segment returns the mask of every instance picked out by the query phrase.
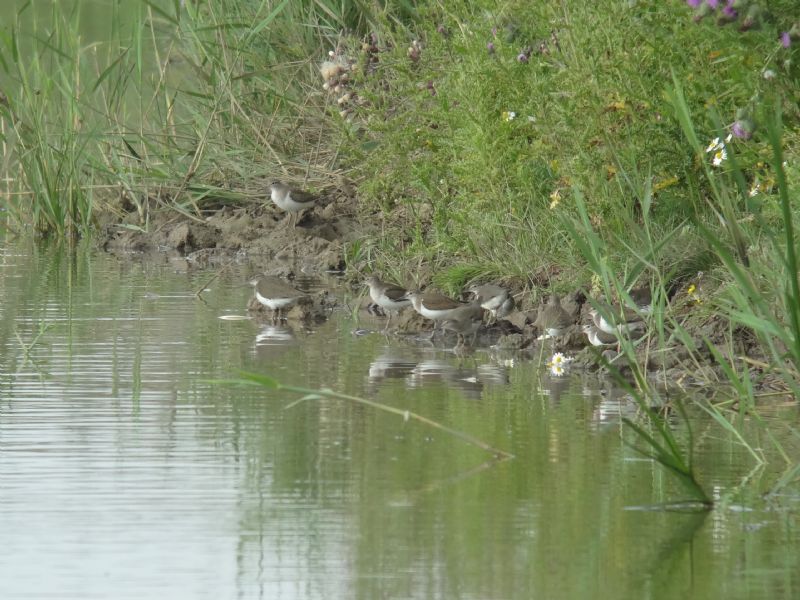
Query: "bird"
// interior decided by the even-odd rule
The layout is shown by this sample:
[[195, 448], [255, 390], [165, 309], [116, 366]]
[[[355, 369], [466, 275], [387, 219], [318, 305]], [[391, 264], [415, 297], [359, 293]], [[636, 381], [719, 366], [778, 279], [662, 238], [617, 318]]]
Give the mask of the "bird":
[[291, 224], [293, 216], [294, 218], [293, 227], [297, 225], [297, 214], [306, 208], [312, 207], [316, 200], [316, 196], [307, 192], [294, 189], [285, 183], [279, 181], [271, 182], [270, 189], [272, 202], [281, 209], [289, 213], [289, 220]]
[[480, 302], [481, 307], [490, 312], [492, 324], [498, 319], [507, 315], [514, 309], [514, 300], [507, 289], [493, 284], [484, 284], [482, 285], [473, 285], [468, 288], [468, 292], [472, 294], [474, 298]]
[[600, 330], [593, 324], [587, 324], [583, 326], [583, 330], [592, 346], [598, 347], [599, 346], [605, 346], [616, 345], [618, 342], [618, 338], [614, 335]]
[[573, 319], [561, 304], [559, 296], [555, 293], [552, 293], [548, 302], [540, 311], [534, 325], [538, 326], [545, 334], [541, 338], [562, 336], [566, 329], [573, 323]]
[[272, 319], [274, 323], [277, 319], [286, 318], [282, 313], [286, 309], [294, 305], [305, 294], [277, 277], [261, 274], [249, 282], [255, 287], [255, 296], [259, 303], [269, 308], [272, 312]]
[[453, 332], [457, 334], [457, 342], [453, 349], [455, 350], [462, 346], [466, 346], [466, 335], [472, 335], [470, 345], [474, 344], [479, 330], [482, 324], [482, 313], [479, 317], [473, 314], [461, 319], [447, 319], [442, 322], [442, 328]]
[[[605, 333], [614, 335], [618, 337], [624, 334], [637, 338], [644, 334], [646, 326], [642, 317], [637, 311], [625, 307], [606, 305], [599, 305], [602, 310], [593, 307], [590, 312], [591, 317], [594, 324], [597, 329]], [[611, 317], [611, 321], [607, 320]]]
[[383, 282], [377, 276], [373, 275], [366, 279], [365, 283], [369, 286], [369, 293], [372, 301], [385, 310], [388, 314], [388, 318], [385, 330], [388, 330], [391, 318], [393, 312], [398, 311], [407, 306], [411, 306], [411, 300], [405, 296], [408, 292], [406, 289], [396, 285]]
[[478, 302], [466, 303], [457, 301], [435, 292], [426, 292], [412, 291], [405, 296], [411, 301], [414, 310], [424, 317], [434, 321], [434, 330], [431, 335], [431, 339], [435, 333], [437, 322], [447, 320], [461, 320], [466, 319], [475, 314], [483, 315], [483, 310]]
[[650, 314], [652, 311], [652, 293], [650, 288], [646, 286], [641, 286], [636, 288], [632, 288], [628, 293], [629, 296], [641, 313], [646, 314]]

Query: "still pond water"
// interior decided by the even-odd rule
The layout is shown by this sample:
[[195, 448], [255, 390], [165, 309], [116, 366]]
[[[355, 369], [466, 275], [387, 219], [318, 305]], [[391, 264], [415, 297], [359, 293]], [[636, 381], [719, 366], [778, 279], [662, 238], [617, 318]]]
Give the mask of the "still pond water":
[[[223, 316], [245, 314], [251, 270], [242, 264], [220, 274], [176, 260], [121, 259], [84, 250], [71, 254], [27, 244], [3, 244], [0, 265], [0, 598], [131, 598], [469, 598], [757, 598], [800, 598], [800, 500], [794, 487], [767, 501], [761, 497], [784, 464], [758, 468], [744, 449], [695, 409], [699, 477], [725, 505], [707, 514], [647, 511], [642, 507], [684, 498], [682, 490], [657, 466], [632, 452], [619, 417], [635, 411], [626, 397], [592, 374], [552, 378], [534, 361], [497, 356], [487, 348], [465, 357], [376, 334], [354, 335], [355, 330], [380, 328], [382, 322], [342, 310], [318, 327], [271, 328], [252, 320], [225, 320]], [[330, 388], [412, 410], [514, 453], [515, 459], [493, 464], [482, 451], [442, 433], [362, 406], [335, 401], [307, 401], [288, 408], [298, 394], [216, 384], [241, 370], [261, 372], [295, 385]], [[778, 425], [795, 422], [796, 410], [786, 408], [768, 416]], [[334, 286], [334, 292], [347, 299], [349, 290]], [[204, 286], [203, 302], [194, 296]]]

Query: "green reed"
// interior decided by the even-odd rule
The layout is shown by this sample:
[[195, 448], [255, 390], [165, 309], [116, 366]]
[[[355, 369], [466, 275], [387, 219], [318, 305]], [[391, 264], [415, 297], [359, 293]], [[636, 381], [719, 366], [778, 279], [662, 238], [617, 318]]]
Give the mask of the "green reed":
[[[652, 431], [648, 430], [647, 425], [627, 419], [623, 420], [645, 446], [632, 446], [638, 451], [657, 462], [674, 475], [695, 500], [708, 508], [711, 504], [710, 497], [698, 480], [692, 462], [694, 443], [691, 426], [682, 398], [671, 400], [680, 415], [686, 434], [686, 443], [682, 445], [665, 418], [650, 407], [660, 397], [647, 374], [647, 359], [641, 360], [636, 350], [639, 344], [648, 344], [650, 337], [656, 337], [664, 348], [669, 330], [665, 320], [667, 292], [664, 277], [658, 266], [659, 250], [668, 240], [656, 241], [650, 234], [649, 211], [649, 194], [643, 200], [644, 241], [647, 249], [643, 252], [631, 252], [638, 262], [626, 280], [618, 275], [609, 261], [608, 245], [592, 227], [582, 194], [576, 189], [575, 198], [578, 216], [564, 221], [564, 226], [592, 270], [600, 281], [600, 291], [605, 298], [620, 298], [623, 305], [635, 306], [627, 292], [627, 286], [639, 277], [642, 271], [649, 270], [652, 279], [653, 305], [651, 324], [645, 338], [635, 341], [625, 336], [620, 337], [620, 355], [611, 363], [603, 361], [604, 365], [620, 385], [629, 392], [647, 418]], [[589, 301], [608, 322], [617, 322], [619, 318], [611, 307], [590, 297]], [[623, 375], [621, 368], [623, 363], [630, 369], [630, 376]]]
[[137, 227], [148, 228], [151, 210], [172, 210], [200, 220], [204, 208], [263, 199], [266, 179], [278, 176], [310, 182], [329, 181], [336, 167], [337, 145], [329, 143], [337, 126], [325, 118], [328, 99], [320, 92], [319, 61], [336, 42], [343, 27], [360, 32], [383, 16], [360, 2], [315, 0], [264, 2], [236, 0], [222, 4], [148, 1], [124, 8], [112, 2], [107, 38], [86, 43], [82, 27], [86, 22], [78, 1], [68, 10], [59, 3], [49, 3], [45, 14], [39, 2], [25, 3], [0, 37], [0, 73], [4, 94], [0, 99], [0, 126], [5, 160], [2, 165], [10, 228], [62, 236], [86, 234], [97, 211], [112, 210], [121, 216], [132, 207], [138, 216]]
[[[626, 291], [632, 282], [642, 278], [650, 281], [653, 292], [653, 309], [646, 338], [636, 341], [621, 339], [621, 360], [630, 370], [630, 376], [623, 377], [616, 365], [608, 365], [613, 375], [634, 396], [655, 430], [651, 433], [641, 424], [628, 421], [650, 456], [675, 475], [695, 496], [707, 502], [709, 498], [697, 480], [691, 466], [692, 440], [690, 423], [681, 400], [672, 400], [689, 434], [686, 449], [682, 449], [662, 418], [648, 408], [660, 396], [646, 370], [655, 353], [684, 352], [683, 368], [689, 373], [701, 371], [709, 356], [718, 367], [721, 379], [739, 408], [735, 413], [727, 409], [727, 402], [695, 400], [725, 432], [747, 449], [757, 465], [777, 457], [787, 463], [786, 473], [772, 486], [774, 491], [788, 484], [800, 466], [774, 437], [770, 425], [759, 417], [759, 399], [753, 366], [758, 365], [769, 375], [776, 376], [787, 397], [800, 398], [800, 351], [800, 301], [794, 219], [783, 161], [780, 109], [768, 106], [763, 116], [763, 131], [771, 152], [770, 165], [775, 174], [779, 218], [766, 219], [761, 209], [748, 201], [746, 174], [736, 158], [734, 145], [729, 146], [730, 170], [721, 174], [709, 168], [682, 90], [676, 79], [668, 93], [677, 118], [692, 149], [704, 167], [706, 189], [689, 202], [696, 212], [672, 230], [652, 236], [651, 195], [641, 194], [641, 223], [629, 223], [630, 231], [642, 231], [629, 242], [609, 232], [601, 236], [592, 225], [581, 193], [575, 192], [577, 217], [565, 219], [565, 228], [600, 283], [600, 292], [607, 298], [619, 298], [622, 304], [633, 305]], [[685, 298], [670, 296], [670, 288], [684, 276], [677, 265], [671, 265], [662, 252], [687, 226], [696, 232], [714, 255], [708, 262], [724, 284], [704, 306], [687, 303]], [[691, 335], [693, 312], [700, 312], [729, 326], [726, 343], [714, 342], [704, 335]], [[737, 353], [733, 331], [738, 326], [754, 333], [769, 362], [763, 363]], [[744, 418], [753, 419], [767, 436], [774, 453], [754, 448], [739, 430]], [[611, 321], [615, 312], [589, 299]], [[611, 246], [627, 248], [627, 255], [620, 256], [612, 251]], [[705, 217], [709, 210], [720, 225], [715, 228]], [[633, 266], [621, 273], [620, 264]], [[641, 343], [647, 351], [636, 350]], [[665, 379], [667, 372], [655, 373]]]

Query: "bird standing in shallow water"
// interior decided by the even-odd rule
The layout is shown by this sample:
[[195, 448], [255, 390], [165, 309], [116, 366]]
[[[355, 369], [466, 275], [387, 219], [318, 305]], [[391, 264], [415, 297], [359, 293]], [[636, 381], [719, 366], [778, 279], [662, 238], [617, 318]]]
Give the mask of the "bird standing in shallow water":
[[370, 297], [375, 303], [386, 311], [388, 315], [388, 319], [384, 331], [388, 330], [391, 318], [393, 312], [398, 311], [407, 306], [411, 306], [411, 300], [406, 297], [409, 291], [399, 286], [383, 282], [377, 276], [373, 275], [366, 279], [365, 283], [369, 286]]
[[285, 183], [278, 181], [274, 181], [270, 186], [270, 197], [273, 203], [281, 209], [289, 213], [289, 220], [291, 224], [293, 219], [295, 220], [291, 227], [296, 227], [298, 213], [304, 209], [313, 207], [317, 197], [307, 192], [293, 189]]
[[431, 337], [435, 334], [436, 326], [440, 321], [451, 320], [461, 321], [470, 318], [474, 315], [478, 315], [482, 318], [483, 310], [477, 302], [471, 303], [462, 303], [435, 292], [409, 292], [406, 297], [410, 299], [416, 312], [426, 318], [434, 321], [434, 330]]
[[285, 317], [282, 313], [286, 309], [294, 305], [298, 299], [306, 295], [277, 277], [265, 275], [261, 274], [249, 282], [255, 287], [255, 296], [259, 303], [268, 308], [272, 311], [272, 318], [273, 322]]
[[466, 335], [472, 335], [470, 344], [474, 345], [478, 332], [482, 324], [482, 315], [473, 314], [463, 319], [447, 319], [442, 322], [442, 328], [453, 332], [457, 334], [457, 342], [453, 349], [455, 350], [462, 346], [466, 346]]

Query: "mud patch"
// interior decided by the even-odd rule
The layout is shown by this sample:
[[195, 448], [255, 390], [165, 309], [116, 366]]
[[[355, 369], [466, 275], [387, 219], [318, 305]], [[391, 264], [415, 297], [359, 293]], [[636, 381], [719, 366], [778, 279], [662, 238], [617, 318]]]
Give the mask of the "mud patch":
[[264, 201], [248, 206], [225, 206], [204, 210], [202, 218], [178, 213], [172, 209], [151, 207], [150, 220], [146, 229], [139, 226], [137, 213], [130, 213], [117, 225], [106, 225], [100, 244], [107, 251], [119, 254], [139, 253], [161, 251], [196, 257], [234, 257], [248, 260], [257, 268], [268, 271], [274, 261], [292, 261], [301, 272], [312, 273], [342, 270], [348, 244], [373, 234], [371, 228], [356, 217], [356, 206], [353, 198], [337, 191], [321, 197], [317, 205], [301, 214], [295, 227], [290, 227], [288, 216], [277, 208], [265, 197]]

